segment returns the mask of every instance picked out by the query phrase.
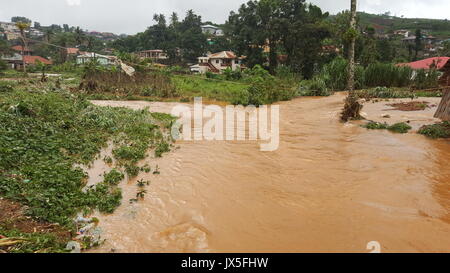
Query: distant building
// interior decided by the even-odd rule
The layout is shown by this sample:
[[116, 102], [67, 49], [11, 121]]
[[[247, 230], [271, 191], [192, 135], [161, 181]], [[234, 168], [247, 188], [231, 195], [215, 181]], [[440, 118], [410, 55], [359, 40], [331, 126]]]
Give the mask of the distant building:
[[16, 40], [20, 38], [20, 34], [16, 32], [5, 31], [4, 33], [5, 39], [9, 40], [7, 41]]
[[162, 50], [157, 49], [155, 50], [147, 50], [134, 53], [141, 58], [146, 59], [150, 59], [154, 62], [159, 62], [157, 61], [165, 60], [169, 59], [168, 55]]
[[450, 86], [450, 57], [432, 57], [434, 58], [430, 58], [414, 62], [397, 64], [397, 66], [408, 66], [413, 69], [416, 70], [424, 69], [427, 70], [431, 69], [435, 69], [443, 73], [439, 80], [440, 84], [444, 86]]
[[0, 27], [4, 29], [5, 31], [14, 32], [19, 31], [19, 30], [16, 25], [15, 23], [5, 22], [0, 22]]
[[80, 55], [77, 56], [77, 64], [84, 64], [88, 63], [92, 61], [96, 61], [101, 65], [107, 66], [110, 65], [115, 65], [116, 63], [117, 57], [113, 56], [107, 56], [95, 53], [89, 52], [80, 52]]
[[[422, 37], [422, 42], [423, 40], [425, 44], [434, 44], [437, 40], [438, 39], [434, 37], [430, 35], [431, 36], [426, 36]], [[402, 42], [406, 44], [414, 44], [416, 39], [416, 36], [412, 36], [402, 39]]]
[[21, 55], [18, 53], [11, 53], [13, 54], [9, 54], [1, 56], [1, 60], [2, 60], [8, 64], [12, 69], [17, 69], [22, 65], [23, 59], [22, 55]]
[[67, 49], [67, 54], [70, 55], [78, 55], [79, 51], [79, 49], [77, 48], [67, 48], [66, 51]]
[[408, 30], [396, 30], [395, 32], [394, 30], [394, 35], [404, 36], [402, 37], [406, 38], [409, 37], [410, 33], [410, 31]]
[[18, 52], [20, 54], [26, 55], [30, 56], [33, 55], [33, 51], [29, 48], [24, 48], [23, 46], [19, 45], [15, 46], [13, 46], [12, 49], [13, 50], [16, 52]]
[[52, 63], [53, 62], [45, 58], [38, 56], [23, 56], [23, 58], [25, 62], [26, 65], [35, 65], [39, 63], [39, 62], [47, 65], [51, 65]]
[[223, 51], [217, 53], [211, 54], [205, 57], [198, 57], [198, 64], [194, 65], [190, 67], [190, 71], [195, 73], [199, 73], [203, 74], [207, 72], [217, 73], [221, 73], [225, 70], [229, 68], [232, 70], [241, 69], [241, 62], [242, 58], [238, 58], [233, 52], [229, 51]]
[[223, 30], [215, 26], [211, 25], [203, 25], [202, 27], [201, 25], [202, 31], [205, 34], [219, 36], [223, 36], [224, 34]]

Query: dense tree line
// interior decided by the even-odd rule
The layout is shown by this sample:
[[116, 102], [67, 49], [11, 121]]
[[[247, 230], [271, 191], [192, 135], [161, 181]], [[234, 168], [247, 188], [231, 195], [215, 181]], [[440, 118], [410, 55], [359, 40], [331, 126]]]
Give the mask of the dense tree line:
[[[311, 4], [306, 4], [304, 0], [262, 0], [258, 1], [250, 1], [240, 7], [237, 13], [231, 12], [228, 22], [229, 28], [229, 34], [234, 47], [238, 53], [247, 56], [247, 62], [250, 67], [256, 64], [264, 63], [268, 58], [268, 68], [273, 73], [278, 64], [277, 55], [286, 54], [286, 64], [295, 72], [301, 73], [304, 77], [308, 78], [312, 76], [314, 71], [315, 65], [320, 62], [322, 49], [322, 43], [324, 39], [330, 36], [330, 28], [325, 24], [324, 19], [328, 17], [328, 13], [323, 13], [320, 8]], [[263, 48], [269, 49], [268, 56], [264, 56]]]
[[152, 49], [161, 49], [167, 52], [171, 61], [175, 63], [180, 61], [191, 62], [195, 62], [196, 58], [204, 54], [207, 49], [207, 37], [203, 34], [201, 29], [202, 23], [201, 16], [197, 15], [190, 9], [184, 19], [180, 22], [178, 15], [174, 12], [169, 19], [169, 23], [163, 14], [155, 14], [153, 18], [155, 24], [147, 28], [147, 30], [141, 33], [114, 41], [111, 46], [116, 49], [123, 52], [133, 52]]

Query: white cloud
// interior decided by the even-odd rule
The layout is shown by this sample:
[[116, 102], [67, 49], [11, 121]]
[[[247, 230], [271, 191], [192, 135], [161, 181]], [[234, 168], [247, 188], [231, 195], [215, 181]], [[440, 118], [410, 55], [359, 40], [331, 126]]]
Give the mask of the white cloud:
[[66, 0], [67, 4], [70, 6], [80, 6], [81, 4], [81, 0]]

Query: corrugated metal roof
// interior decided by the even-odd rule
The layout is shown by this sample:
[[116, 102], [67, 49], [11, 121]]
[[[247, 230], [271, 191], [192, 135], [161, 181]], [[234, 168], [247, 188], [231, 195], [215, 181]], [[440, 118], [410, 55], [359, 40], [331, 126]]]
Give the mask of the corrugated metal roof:
[[429, 69], [433, 66], [434, 66], [439, 70], [443, 68], [450, 59], [450, 57], [432, 57], [434, 58], [430, 58], [414, 62], [408, 63], [402, 63], [397, 65], [400, 66], [408, 66], [412, 68], [413, 69]]
[[38, 61], [42, 63], [50, 65], [51, 63], [52, 65], [52, 61], [51, 61], [39, 56], [23, 56], [23, 58], [26, 64], [36, 64]]
[[216, 53], [210, 55], [209, 58], [212, 59], [235, 59], [237, 58], [235, 54], [233, 52], [229, 51], [224, 51]]

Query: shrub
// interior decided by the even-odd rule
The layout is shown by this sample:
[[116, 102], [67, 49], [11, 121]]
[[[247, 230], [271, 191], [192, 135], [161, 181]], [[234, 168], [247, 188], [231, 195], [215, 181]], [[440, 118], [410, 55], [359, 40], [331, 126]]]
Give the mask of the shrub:
[[240, 70], [234, 70], [234, 71], [230, 68], [226, 68], [228, 69], [224, 70], [225, 79], [231, 81], [236, 81], [241, 79], [242, 78], [242, 74]]
[[302, 96], [328, 96], [332, 94], [332, 93], [327, 87], [325, 80], [324, 81], [322, 77], [317, 76], [310, 80], [305, 80], [300, 83], [299, 91], [299, 95]]
[[434, 139], [441, 138], [450, 138], [450, 123], [449, 121], [445, 121], [445, 122], [429, 125], [424, 126], [419, 129], [418, 133]]
[[206, 78], [211, 79], [216, 79], [220, 78], [220, 75], [213, 73], [209, 71], [208, 70], [205, 74]]
[[387, 128], [388, 130], [395, 133], [399, 133], [403, 134], [408, 132], [408, 131], [412, 129], [413, 128], [409, 125], [403, 122], [401, 123], [397, 123], [392, 125]]
[[120, 181], [124, 179], [124, 175], [119, 171], [115, 169], [112, 169], [110, 172], [105, 174], [104, 176], [104, 180], [107, 184], [108, 183], [112, 185], [116, 185], [119, 184]]
[[371, 121], [370, 122], [362, 126], [363, 127], [371, 130], [386, 129], [388, 128], [388, 124], [386, 123], [382, 123]]
[[341, 57], [337, 57], [331, 62], [325, 65], [324, 66], [321, 74], [320, 75], [327, 87], [334, 91], [343, 90], [347, 89], [348, 79], [348, 61]]
[[418, 70], [414, 79], [414, 82], [415, 88], [420, 89], [426, 89], [438, 87], [439, 83], [439, 77], [440, 77], [439, 73], [436, 69], [432, 69], [428, 71], [421, 69], [422, 70]]
[[383, 123], [371, 121], [366, 124], [361, 127], [363, 127], [372, 130], [382, 130], [386, 129], [392, 132], [399, 133], [407, 133], [412, 127], [405, 123], [397, 123], [390, 126], [386, 123]]
[[377, 63], [373, 63], [368, 66], [365, 70], [364, 75], [364, 83], [366, 87], [386, 86], [387, 87], [402, 87], [409, 86], [411, 82], [412, 73], [413, 73], [411, 68], [405, 66], [403, 67], [396, 66], [392, 64]]
[[0, 71], [3, 71], [7, 69], [8, 67], [7, 63], [2, 60], [0, 60]]
[[125, 165], [125, 170], [129, 177], [135, 177], [139, 174], [140, 170], [141, 169], [137, 166], [133, 164], [129, 164]]
[[245, 90], [235, 90], [231, 91], [230, 99], [230, 103], [234, 105], [248, 105], [249, 103], [249, 93], [247, 89], [243, 89]]

